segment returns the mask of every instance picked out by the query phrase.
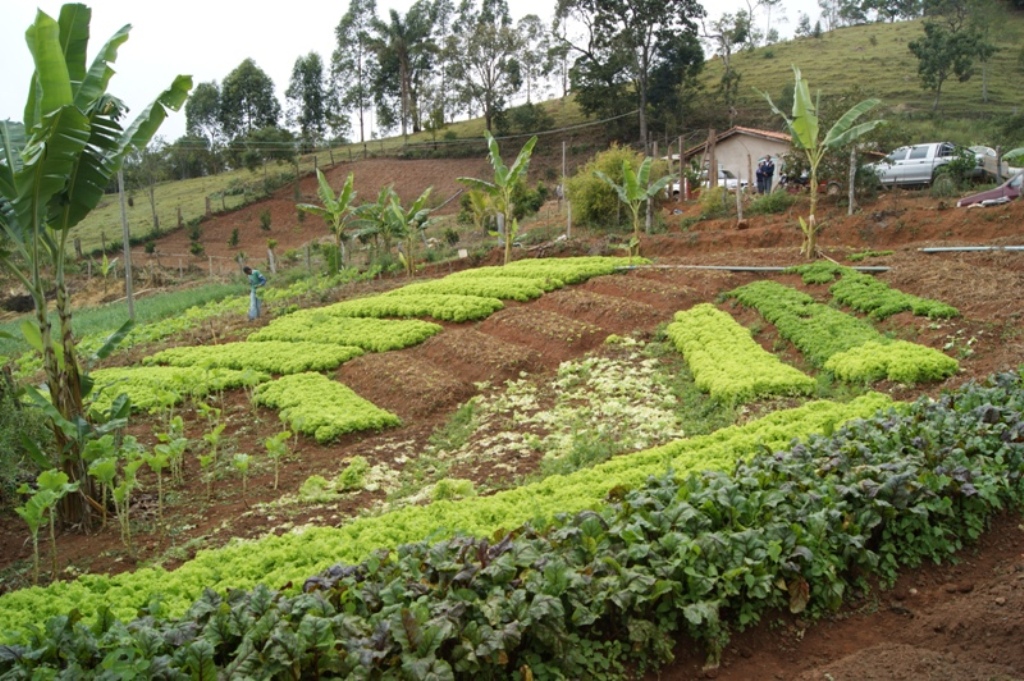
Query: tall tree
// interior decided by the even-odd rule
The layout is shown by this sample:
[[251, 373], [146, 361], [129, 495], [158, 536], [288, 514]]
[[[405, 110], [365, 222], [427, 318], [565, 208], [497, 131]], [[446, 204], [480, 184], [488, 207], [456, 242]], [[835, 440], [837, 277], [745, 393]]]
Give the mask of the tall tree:
[[244, 136], [260, 128], [277, 126], [281, 112], [281, 107], [275, 96], [273, 82], [266, 73], [259, 68], [251, 58], [247, 58], [224, 79], [221, 89], [221, 100], [220, 121], [226, 134], [231, 137]]
[[733, 68], [732, 57], [734, 50], [739, 46], [746, 44], [751, 31], [750, 16], [746, 11], [741, 10], [735, 14], [726, 13], [716, 20], [710, 23], [710, 28], [702, 23], [704, 37], [713, 43], [716, 54], [720, 55], [723, 65], [723, 71], [719, 85], [719, 92], [727, 109], [730, 126], [736, 115], [735, 102], [739, 89], [741, 74]]
[[186, 125], [186, 131], [190, 135], [205, 137], [212, 145], [223, 140], [223, 129], [220, 121], [221, 101], [221, 95], [220, 88], [215, 80], [197, 85], [185, 105]]
[[[122, 101], [107, 91], [119, 47], [128, 39], [130, 26], [124, 26], [103, 45], [90, 64], [86, 61], [92, 10], [82, 4], [64, 4], [57, 21], [40, 10], [25, 35], [35, 65], [22, 122], [0, 121], [0, 226], [14, 252], [0, 252], [0, 264], [28, 290], [35, 304], [34, 344], [43, 357], [48, 397], [38, 399], [51, 420], [57, 446], [52, 464], [60, 466], [72, 482], [80, 482], [79, 493], [65, 497], [62, 518], [81, 527], [89, 528], [90, 507], [84, 498], [91, 490], [82, 453], [85, 439], [95, 432], [82, 403], [90, 384], [80, 367], [72, 326], [72, 307], [64, 270], [68, 233], [96, 206], [130, 150], [145, 148], [169, 113], [182, 107], [192, 86], [191, 77], [180, 76], [126, 128], [119, 122], [127, 110]], [[55, 341], [46, 296], [52, 288], [56, 289], [55, 309], [59, 339]], [[113, 348], [108, 344], [100, 356]]]
[[418, 88], [431, 65], [431, 58], [436, 48], [431, 38], [433, 15], [432, 6], [425, 0], [417, 0], [403, 17], [395, 10], [389, 10], [389, 21], [385, 22], [376, 18], [371, 22], [376, 35], [372, 46], [377, 55], [381, 70], [377, 80], [379, 101], [385, 95], [384, 91], [389, 83], [397, 81], [398, 99], [400, 107], [399, 120], [402, 136], [407, 136], [411, 124], [413, 133], [420, 130], [418, 103]]
[[367, 134], [365, 117], [370, 107], [376, 62], [373, 56], [372, 24], [376, 16], [376, 0], [352, 0], [335, 30], [336, 46], [332, 56], [332, 74], [339, 93], [341, 111], [356, 113], [359, 127], [359, 142], [365, 145]]
[[923, 88], [934, 91], [933, 112], [938, 110], [943, 85], [951, 76], [964, 83], [974, 75], [974, 58], [986, 60], [993, 54], [994, 48], [985, 38], [978, 26], [972, 19], [976, 9], [976, 0], [928, 0], [925, 4], [924, 36], [908, 43], [908, 48], [918, 59], [918, 72]]
[[[639, 135], [646, 145], [648, 137], [648, 104], [651, 75], [659, 64], [659, 44], [672, 40], [681, 33], [696, 34], [697, 29], [694, 21], [704, 16], [704, 11], [698, 0], [559, 0], [557, 14], [561, 17], [573, 16], [587, 28], [585, 41], [573, 46], [580, 55], [576, 62], [575, 87], [604, 89], [609, 85], [628, 84], [627, 90], [634, 98], [639, 118]], [[596, 82], [589, 83], [583, 78], [588, 71], [600, 76]], [[621, 74], [615, 75], [608, 68], [613, 63], [621, 64]]]
[[506, 0], [483, 0], [480, 11], [476, 11], [466, 2], [463, 7], [460, 21], [464, 31], [460, 44], [460, 61], [456, 71], [459, 81], [458, 87], [465, 102], [471, 107], [479, 107], [484, 118], [486, 131], [491, 131], [497, 116], [501, 116], [507, 105], [507, 99], [521, 88], [522, 81], [519, 61], [520, 43], [519, 36], [512, 24]]
[[460, 59], [458, 51], [458, 37], [455, 31], [456, 8], [452, 0], [436, 0], [433, 7], [434, 19], [433, 39], [437, 47], [436, 60], [436, 79], [434, 89], [434, 105], [431, 116], [435, 123], [439, 123], [439, 127], [454, 119], [457, 100], [455, 89], [454, 70]]
[[304, 149], [311, 150], [319, 142], [325, 138], [331, 113], [336, 108], [332, 98], [332, 92], [325, 74], [321, 58], [317, 52], [311, 52], [304, 57], [297, 58], [293, 68], [290, 84], [285, 94], [289, 104], [288, 115], [289, 124], [298, 128], [300, 143]]
[[528, 14], [520, 19], [517, 28], [519, 35], [519, 52], [517, 57], [520, 67], [521, 74], [526, 86], [526, 102], [531, 104], [535, 90], [540, 97], [539, 83], [551, 72], [554, 65], [547, 56], [551, 45], [547, 28], [536, 14]]

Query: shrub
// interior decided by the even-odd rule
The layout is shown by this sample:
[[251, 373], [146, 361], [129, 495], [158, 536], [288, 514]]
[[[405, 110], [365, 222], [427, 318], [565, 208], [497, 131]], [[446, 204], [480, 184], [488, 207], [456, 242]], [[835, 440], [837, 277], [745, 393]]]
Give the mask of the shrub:
[[189, 249], [191, 254], [198, 256], [203, 254], [205, 250], [203, 245], [197, 241], [191, 241]]
[[726, 217], [731, 213], [730, 209], [734, 206], [734, 201], [730, 201], [725, 188], [718, 185], [718, 187], [708, 188], [702, 189], [698, 200], [701, 209], [700, 216], [701, 219], [710, 219]]
[[27, 452], [23, 443], [26, 439], [38, 445], [44, 452], [50, 448], [51, 435], [45, 424], [42, 411], [23, 407], [9, 389], [9, 385], [0, 377], [0, 504], [7, 505], [19, 484], [35, 477], [38, 472], [37, 468], [28, 463]]
[[237, 227], [232, 230], [231, 235], [228, 241], [229, 247], [234, 248], [239, 245], [239, 231]]
[[271, 214], [268, 209], [264, 209], [259, 215], [260, 225], [261, 230], [266, 231], [270, 231], [271, 227]]
[[754, 215], [776, 214], [785, 212], [797, 201], [797, 197], [784, 191], [775, 191], [758, 196], [746, 209], [747, 213]]
[[[614, 189], [594, 174], [597, 170], [602, 172], [619, 184], [623, 183], [622, 170], [623, 161], [627, 161], [634, 170], [638, 169], [643, 159], [643, 155], [626, 147], [614, 145], [608, 149], [599, 153], [580, 169], [567, 183], [567, 195], [573, 206], [574, 219], [581, 224], [600, 229], [610, 229], [631, 226], [629, 211], [620, 201]], [[655, 178], [665, 174], [667, 168], [664, 162], [658, 160], [652, 167], [650, 177]]]

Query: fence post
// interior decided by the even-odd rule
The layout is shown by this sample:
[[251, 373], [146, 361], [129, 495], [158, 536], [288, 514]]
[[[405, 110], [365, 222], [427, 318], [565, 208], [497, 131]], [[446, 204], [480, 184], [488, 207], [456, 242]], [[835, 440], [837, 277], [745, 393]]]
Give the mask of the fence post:
[[305, 247], [305, 260], [307, 269], [310, 273], [312, 272], [311, 261], [311, 246], [307, 243]]
[[182, 212], [180, 205], [177, 208], [177, 225], [180, 230], [184, 225], [183, 217]]

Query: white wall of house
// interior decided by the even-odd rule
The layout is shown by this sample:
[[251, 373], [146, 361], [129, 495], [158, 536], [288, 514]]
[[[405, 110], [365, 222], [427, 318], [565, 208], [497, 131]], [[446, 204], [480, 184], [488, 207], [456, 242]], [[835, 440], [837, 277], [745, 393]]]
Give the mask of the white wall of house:
[[[780, 178], [781, 157], [790, 151], [791, 145], [787, 142], [740, 133], [736, 133], [716, 143], [716, 157], [719, 167], [729, 171], [742, 181], [748, 182], [750, 187], [756, 187], [755, 173], [759, 160], [767, 155], [774, 159], [776, 170], [772, 182], [777, 184]], [[705, 156], [702, 148], [689, 158], [699, 161]]]

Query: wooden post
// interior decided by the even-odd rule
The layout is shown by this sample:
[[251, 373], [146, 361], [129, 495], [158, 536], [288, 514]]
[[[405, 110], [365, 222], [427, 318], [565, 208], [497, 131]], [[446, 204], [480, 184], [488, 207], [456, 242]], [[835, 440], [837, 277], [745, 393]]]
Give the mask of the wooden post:
[[105, 231], [101, 230], [101, 248], [103, 253], [106, 253], [107, 248], [106, 247]]
[[709, 188], [714, 188], [718, 186], [718, 168], [716, 154], [716, 136], [714, 128], [709, 130], [709, 136], [707, 144], [707, 150], [709, 162], [708, 173], [708, 184]]
[[74, 240], [74, 248], [76, 255], [76, 259], [82, 259], [83, 255], [82, 253], [81, 240], [78, 236]]
[[123, 250], [125, 281], [127, 305], [130, 320], [135, 319], [131, 262], [131, 250], [129, 229], [125, 205], [125, 200], [123, 174], [123, 170], [118, 170], [118, 183], [120, 207], [123, 236]]
[[[653, 203], [650, 197], [646, 200], [645, 221], [645, 230], [646, 234], [650, 235], [652, 230], [653, 214]], [[657, 140], [653, 140], [652, 145], [652, 158], [657, 159], [658, 157], [658, 149], [659, 149]]]
[[565, 195], [565, 239], [572, 239], [572, 205], [569, 201], [569, 197], [565, 192], [565, 141], [563, 138], [562, 143], [562, 194]]
[[180, 230], [184, 225], [183, 217], [182, 212], [180, 205], [177, 208], [177, 226]]
[[206, 195], [205, 200], [205, 211], [206, 217], [210, 217], [212, 214], [210, 197]]
[[311, 246], [307, 243], [305, 247], [305, 262], [307, 271], [312, 272], [311, 261]]
[[213, 260], [213, 256], [208, 256], [208, 259], [209, 275], [212, 280], [214, 277]]
[[[750, 180], [755, 178], [751, 156], [748, 152], [747, 156], [748, 164], [748, 187], [751, 185]], [[755, 186], [755, 192], [756, 190], [756, 183]]]
[[178, 262], [179, 278], [183, 278], [183, 265], [182, 260], [179, 256]]
[[330, 156], [330, 160], [331, 166], [335, 166], [335, 161], [333, 153], [333, 148], [329, 146], [328, 149]]
[[318, 162], [317, 157], [315, 154], [313, 157], [313, 163], [314, 175], [318, 169]]
[[848, 215], [852, 216], [855, 208], [855, 195], [857, 163], [857, 151], [855, 145], [851, 150], [850, 154], [849, 175], [848, 211]]

